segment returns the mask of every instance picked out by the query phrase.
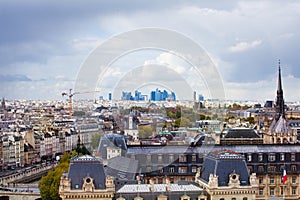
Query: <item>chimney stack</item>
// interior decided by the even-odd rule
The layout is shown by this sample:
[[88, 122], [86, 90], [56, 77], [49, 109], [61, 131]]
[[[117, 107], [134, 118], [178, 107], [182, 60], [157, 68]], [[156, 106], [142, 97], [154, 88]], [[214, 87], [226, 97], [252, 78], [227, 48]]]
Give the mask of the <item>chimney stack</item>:
[[150, 178], [149, 182], [150, 184], [150, 191], [154, 191], [154, 182], [153, 178]]
[[171, 187], [170, 182], [170, 180], [167, 176], [166, 181], [166, 191], [170, 191]]

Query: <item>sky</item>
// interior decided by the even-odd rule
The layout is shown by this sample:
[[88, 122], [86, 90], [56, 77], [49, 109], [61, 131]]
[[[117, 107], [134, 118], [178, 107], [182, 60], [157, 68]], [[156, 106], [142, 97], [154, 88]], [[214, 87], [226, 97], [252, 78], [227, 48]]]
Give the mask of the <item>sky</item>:
[[[300, 58], [298, 54], [300, 50], [300, 1], [266, 1], [262, 0], [246, 1], [231, 0], [227, 1], [175, 1], [171, 0], [161, 1], [142, 1], [138, 0], [118, 1], [111, 0], [101, 1], [92, 0], [84, 1], [75, 0], [59, 1], [44, 1], [30, 0], [23, 4], [18, 1], [2, 0], [0, 4], [0, 66], [1, 70], [0, 77], [1, 90], [0, 95], [7, 99], [39, 99], [62, 100], [61, 92], [74, 88], [83, 67], [96, 49], [112, 39], [130, 31], [148, 28], [154, 28], [175, 32], [188, 38], [204, 50], [211, 60], [218, 73], [224, 89], [225, 98], [229, 100], [253, 100], [258, 101], [275, 100], [277, 85], [278, 61], [280, 58], [285, 101], [299, 101], [300, 87]], [[213, 91], [207, 85], [211, 77], [204, 75], [196, 76], [188, 59], [184, 60], [171, 48], [164, 51], [158, 48], [150, 49], [144, 48], [129, 52], [110, 62], [110, 66], [102, 73], [95, 72], [98, 79], [94, 88], [89, 91], [100, 90], [94, 96], [103, 96], [107, 99], [107, 92], [113, 92], [117, 98], [122, 88], [121, 84], [128, 85], [133, 76], [142, 71], [147, 75], [152, 74], [153, 81], [149, 81], [144, 85], [135, 84], [131, 89], [139, 89], [146, 92], [157, 87], [172, 90], [176, 90], [174, 82], [180, 80], [189, 85], [191, 91], [196, 91], [208, 98]], [[192, 99], [194, 95], [187, 92], [180, 99]], [[76, 90], [83, 95], [88, 89], [84, 91]], [[136, 38], [130, 37], [134, 43]], [[181, 87], [176, 89], [182, 91]]]

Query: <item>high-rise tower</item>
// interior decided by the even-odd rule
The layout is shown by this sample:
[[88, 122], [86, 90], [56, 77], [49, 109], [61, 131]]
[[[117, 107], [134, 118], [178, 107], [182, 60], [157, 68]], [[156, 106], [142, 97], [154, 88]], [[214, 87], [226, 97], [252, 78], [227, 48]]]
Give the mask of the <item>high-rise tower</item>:
[[278, 85], [277, 89], [276, 104], [276, 119], [277, 121], [280, 117], [281, 115], [284, 119], [285, 117], [285, 109], [284, 105], [283, 92], [281, 78], [281, 74], [280, 61], [279, 59], [278, 66]]

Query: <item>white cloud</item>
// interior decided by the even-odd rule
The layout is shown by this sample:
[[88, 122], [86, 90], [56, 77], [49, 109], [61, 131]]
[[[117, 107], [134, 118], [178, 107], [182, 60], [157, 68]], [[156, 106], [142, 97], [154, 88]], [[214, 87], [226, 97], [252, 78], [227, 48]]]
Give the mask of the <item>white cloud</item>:
[[[262, 80], [262, 81], [242, 83], [238, 82], [225, 82], [225, 88], [226, 98], [229, 100], [258, 100], [262, 101], [269, 100], [276, 100], [277, 81], [277, 77], [275, 77], [271, 80]], [[285, 101], [289, 102], [294, 101], [299, 101], [298, 95], [300, 92], [298, 85], [300, 85], [300, 78], [297, 78], [291, 75], [282, 76], [282, 81], [284, 93], [284, 97]]]
[[251, 42], [238, 42], [238, 43], [234, 45], [229, 47], [229, 51], [232, 52], [239, 52], [246, 51], [250, 49], [256, 48], [258, 46], [262, 44], [262, 41], [260, 40], [255, 40]]

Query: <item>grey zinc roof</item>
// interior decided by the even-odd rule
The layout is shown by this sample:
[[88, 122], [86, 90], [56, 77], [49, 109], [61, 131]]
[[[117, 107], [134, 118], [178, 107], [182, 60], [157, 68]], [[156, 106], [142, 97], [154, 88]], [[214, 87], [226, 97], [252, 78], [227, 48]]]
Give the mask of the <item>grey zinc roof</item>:
[[144, 147], [129, 147], [127, 151], [127, 154], [144, 154], [142, 155], [151, 154], [174, 154], [195, 153], [205, 154], [213, 151], [218, 150], [222, 150], [226, 149], [234, 151], [240, 153], [277, 153], [275, 152], [286, 153], [293, 152], [295, 153], [300, 152], [300, 145], [298, 144], [285, 144], [281, 145], [275, 144], [277, 145], [243, 145], [221, 146], [223, 145], [209, 146], [195, 147], [191, 148], [187, 146], [170, 146]]
[[[119, 193], [123, 193], [121, 194], [130, 193], [144, 193], [151, 192], [150, 189], [150, 184], [127, 184], [129, 185], [125, 185], [116, 192]], [[173, 184], [170, 184], [170, 192], [178, 192], [182, 191], [184, 192], [199, 191], [199, 192], [203, 191], [203, 189], [193, 184], [186, 184], [182, 185], [177, 183]], [[154, 184], [154, 188], [153, 192], [166, 192], [166, 184]]]
[[[86, 176], [90, 177], [94, 180], [93, 184], [94, 182], [95, 189], [105, 189], [105, 183], [106, 177], [102, 163], [100, 161], [94, 157], [90, 156], [82, 156], [80, 157], [76, 157], [71, 160], [69, 169], [68, 176], [71, 180], [71, 189], [82, 189], [83, 181]], [[76, 188], [76, 185], [78, 185], [78, 188]]]

